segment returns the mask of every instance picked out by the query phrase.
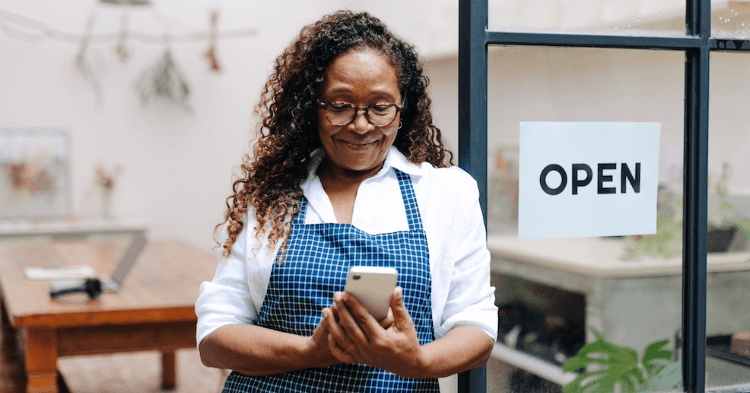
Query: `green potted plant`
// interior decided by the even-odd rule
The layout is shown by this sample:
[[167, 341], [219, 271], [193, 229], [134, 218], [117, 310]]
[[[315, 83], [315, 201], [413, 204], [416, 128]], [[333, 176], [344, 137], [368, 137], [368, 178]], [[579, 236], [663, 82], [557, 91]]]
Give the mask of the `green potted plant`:
[[657, 230], [656, 234], [646, 235], [627, 236], [626, 240], [627, 244], [624, 258], [637, 258], [642, 255], [655, 256], [666, 258], [671, 258], [679, 256], [682, 251], [682, 197], [673, 191], [667, 185], [659, 185], [657, 196]]
[[736, 214], [731, 204], [728, 200], [728, 190], [724, 183], [724, 176], [722, 176], [722, 180], [717, 183], [715, 188], [715, 192], [718, 198], [718, 212], [708, 215], [714, 218], [709, 221], [707, 236], [707, 252], [726, 252], [729, 248], [737, 232], [739, 232], [747, 238], [750, 238], [750, 221], [746, 218], [738, 219]]
[[[626, 258], [636, 258], [640, 255], [659, 256], [665, 258], [677, 257], [681, 254], [683, 225], [682, 220], [682, 198], [667, 187], [660, 185], [657, 200], [657, 233], [652, 235], [632, 236], [627, 237]], [[737, 215], [728, 197], [729, 193], [725, 184], [726, 176], [722, 176], [722, 180], [717, 183], [713, 189], [716, 197], [714, 202], [709, 207], [707, 235], [707, 252], [727, 252], [738, 233], [750, 240], [750, 220]]]
[[644, 350], [640, 361], [636, 351], [630, 348], [617, 346], [605, 340], [596, 330], [592, 330], [597, 340], [581, 348], [577, 355], [567, 360], [563, 366], [563, 371], [570, 372], [582, 371], [580, 375], [574, 380], [562, 388], [562, 393], [606, 393], [619, 392], [624, 393], [661, 392], [678, 388], [681, 380], [681, 363], [672, 361], [674, 351], [663, 348], [668, 344], [669, 340], [661, 340], [648, 345]]

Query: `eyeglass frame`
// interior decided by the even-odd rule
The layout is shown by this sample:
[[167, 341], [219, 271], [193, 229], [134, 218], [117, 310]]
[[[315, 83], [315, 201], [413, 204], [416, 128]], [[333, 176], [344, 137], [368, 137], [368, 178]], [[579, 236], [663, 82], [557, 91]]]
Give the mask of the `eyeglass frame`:
[[[327, 103], [323, 102], [318, 99], [317, 102], [320, 109], [326, 110], [325, 119], [332, 125], [339, 127], [346, 127], [355, 121], [360, 110], [364, 110], [365, 117], [368, 123], [376, 127], [385, 127], [393, 123], [400, 112], [402, 112], [404, 104], [400, 105], [393, 103], [381, 102], [363, 106], [358, 106], [353, 103], [340, 101]], [[334, 104], [346, 105], [355, 109], [354, 115], [348, 123], [341, 125], [333, 123], [328, 117], [326, 107]], [[374, 125], [369, 117], [369, 110], [373, 107], [378, 105], [388, 105], [396, 108], [396, 113], [393, 118], [389, 123], [382, 125]]]

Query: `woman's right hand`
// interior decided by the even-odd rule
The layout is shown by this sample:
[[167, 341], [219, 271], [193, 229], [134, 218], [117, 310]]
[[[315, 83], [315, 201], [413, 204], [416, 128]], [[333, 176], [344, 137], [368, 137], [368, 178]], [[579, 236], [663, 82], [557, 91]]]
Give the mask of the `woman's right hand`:
[[[307, 347], [305, 351], [311, 358], [314, 358], [316, 363], [321, 364], [316, 367], [326, 367], [341, 363], [332, 353], [328, 344], [329, 334], [329, 329], [327, 319], [323, 318], [312, 334], [307, 340]], [[323, 315], [332, 312], [327, 308], [323, 308]]]

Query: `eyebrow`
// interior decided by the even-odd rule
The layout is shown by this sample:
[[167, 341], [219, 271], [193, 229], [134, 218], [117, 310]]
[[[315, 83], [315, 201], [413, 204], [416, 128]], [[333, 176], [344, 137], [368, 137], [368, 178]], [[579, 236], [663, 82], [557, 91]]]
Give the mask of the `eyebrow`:
[[[375, 90], [367, 98], [384, 98], [389, 100], [396, 101], [399, 96], [401, 95], [399, 90], [398, 96], [393, 96], [391, 93], [383, 91], [379, 91]], [[322, 93], [326, 95], [346, 94], [350, 94], [353, 92], [349, 88], [343, 87], [335, 88], [329, 90]]]

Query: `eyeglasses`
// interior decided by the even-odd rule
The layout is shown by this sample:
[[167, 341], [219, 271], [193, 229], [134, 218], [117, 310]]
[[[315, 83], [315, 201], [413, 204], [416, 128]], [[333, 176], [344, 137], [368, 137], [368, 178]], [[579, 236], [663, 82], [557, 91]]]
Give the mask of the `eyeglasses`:
[[325, 110], [327, 119], [332, 125], [339, 126], [346, 126], [352, 123], [360, 110], [364, 110], [366, 119], [374, 126], [381, 127], [391, 124], [395, 119], [397, 114], [402, 110], [402, 106], [392, 103], [378, 103], [365, 106], [358, 106], [352, 103], [344, 102], [339, 102], [325, 103], [318, 100], [318, 103], [321, 109]]

